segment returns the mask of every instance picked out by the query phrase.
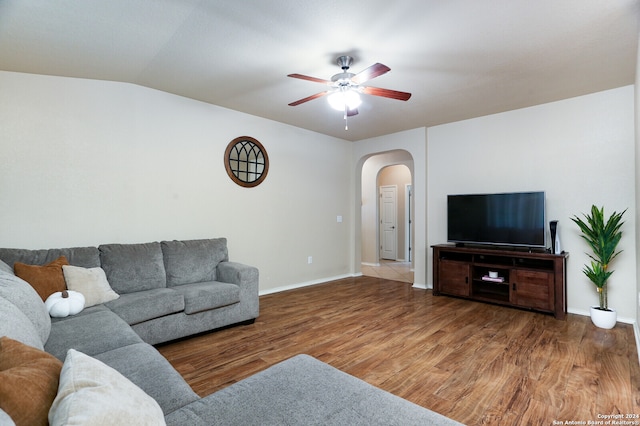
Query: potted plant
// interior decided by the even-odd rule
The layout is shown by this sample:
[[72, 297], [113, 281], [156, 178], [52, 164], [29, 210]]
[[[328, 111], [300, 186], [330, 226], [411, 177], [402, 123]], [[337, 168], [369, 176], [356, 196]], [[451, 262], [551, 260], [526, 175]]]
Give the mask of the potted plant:
[[614, 327], [617, 320], [617, 311], [608, 308], [607, 291], [607, 282], [613, 271], [609, 269], [610, 262], [622, 251], [615, 251], [622, 235], [620, 229], [623, 224], [622, 217], [626, 209], [620, 213], [614, 211], [605, 222], [604, 217], [604, 207], [599, 208], [593, 205], [590, 214], [583, 214], [584, 220], [576, 215], [571, 220], [576, 223], [582, 232], [581, 236], [591, 248], [593, 253], [588, 255], [591, 259], [590, 265], [585, 265], [583, 272], [596, 287], [599, 297], [599, 306], [592, 306], [590, 311], [592, 321], [597, 327], [609, 329]]

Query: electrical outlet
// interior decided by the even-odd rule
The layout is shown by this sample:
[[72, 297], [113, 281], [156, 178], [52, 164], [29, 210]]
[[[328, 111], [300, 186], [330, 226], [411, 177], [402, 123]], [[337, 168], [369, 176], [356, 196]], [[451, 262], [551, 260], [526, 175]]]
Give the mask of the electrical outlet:
[[308, 256], [308, 264], [312, 264], [313, 263], [313, 259], [312, 256]]

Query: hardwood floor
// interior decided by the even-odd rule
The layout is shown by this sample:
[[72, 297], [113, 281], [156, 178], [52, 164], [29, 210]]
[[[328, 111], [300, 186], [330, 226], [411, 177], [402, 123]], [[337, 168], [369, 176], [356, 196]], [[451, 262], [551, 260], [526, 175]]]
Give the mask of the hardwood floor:
[[547, 315], [442, 296], [432, 296], [431, 291], [412, 288], [410, 284], [371, 277], [345, 279], [261, 297], [260, 316], [253, 325], [235, 327], [159, 346], [159, 350], [183, 376], [199, 395], [205, 396], [298, 353], [306, 353], [378, 387], [468, 425], [539, 425], [564, 424], [569, 421], [607, 421], [597, 416], [611, 414], [640, 415], [640, 369], [632, 325], [618, 323], [613, 330], [596, 329], [587, 317], [570, 314], [565, 322]]
[[361, 269], [362, 275], [386, 279], [390, 280], [410, 283], [414, 283], [414, 273], [411, 262], [397, 261], [393, 261], [381, 259], [377, 266], [362, 264]]

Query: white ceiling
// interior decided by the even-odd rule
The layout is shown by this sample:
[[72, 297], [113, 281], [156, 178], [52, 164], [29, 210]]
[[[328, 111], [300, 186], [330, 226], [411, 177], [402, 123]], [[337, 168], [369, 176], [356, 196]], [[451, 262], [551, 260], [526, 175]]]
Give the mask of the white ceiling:
[[[635, 83], [639, 9], [638, 0], [360, 0], [64, 0], [0, 0], [0, 70], [131, 82], [349, 140], [358, 140], [413, 128], [434, 125], [539, 104]], [[364, 84], [414, 93], [407, 102], [366, 95], [359, 115], [349, 119], [349, 131], [345, 131], [342, 113], [330, 109], [324, 97], [292, 108], [287, 104], [326, 89], [322, 84], [286, 77], [293, 72], [326, 79], [341, 71], [334, 61], [341, 54], [350, 54], [356, 59], [350, 71], [357, 72], [379, 61], [391, 68], [390, 72]]]

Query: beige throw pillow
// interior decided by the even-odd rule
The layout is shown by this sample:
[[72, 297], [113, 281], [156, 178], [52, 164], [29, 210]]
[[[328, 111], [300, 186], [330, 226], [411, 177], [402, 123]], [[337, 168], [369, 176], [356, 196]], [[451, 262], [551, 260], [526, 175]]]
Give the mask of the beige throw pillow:
[[114, 426], [147, 425], [152, 426], [165, 425], [164, 415], [158, 403], [138, 387], [114, 369], [96, 359], [70, 348], [68, 352], [60, 374], [58, 393], [51, 407], [48, 418], [51, 426], [66, 425], [99, 426]]
[[62, 267], [67, 288], [80, 293], [85, 297], [85, 308], [117, 299], [119, 296], [111, 287], [108, 282], [106, 275], [103, 269], [99, 267], [91, 268], [85, 268], [68, 265]]

